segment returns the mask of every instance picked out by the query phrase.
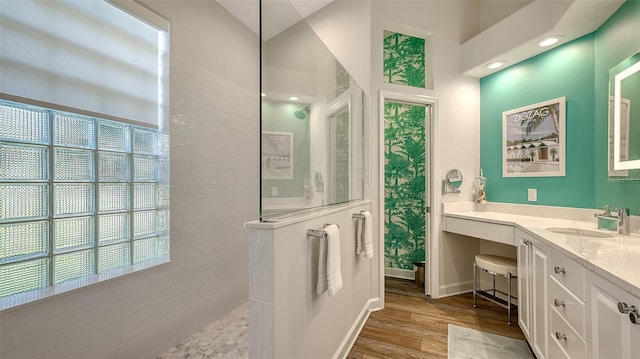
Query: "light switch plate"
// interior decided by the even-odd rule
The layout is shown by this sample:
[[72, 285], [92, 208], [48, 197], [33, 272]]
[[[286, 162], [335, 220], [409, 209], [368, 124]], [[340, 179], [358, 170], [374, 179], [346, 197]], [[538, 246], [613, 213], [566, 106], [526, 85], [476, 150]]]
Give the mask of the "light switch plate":
[[537, 189], [528, 189], [528, 201], [532, 201], [533, 202], [537, 201]]

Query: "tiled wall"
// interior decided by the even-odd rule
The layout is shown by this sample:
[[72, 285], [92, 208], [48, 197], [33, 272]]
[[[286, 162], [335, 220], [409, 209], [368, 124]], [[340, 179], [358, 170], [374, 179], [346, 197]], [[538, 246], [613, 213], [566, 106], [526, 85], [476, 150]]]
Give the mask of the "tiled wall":
[[91, 357], [132, 358], [153, 357], [248, 300], [248, 245], [243, 223], [258, 217], [258, 135], [259, 131], [258, 62], [258, 38], [224, 11], [216, 2], [184, 1], [151, 2], [147, 6], [171, 21], [170, 111], [171, 127], [171, 263], [6, 311], [0, 313], [0, 357], [9, 359], [30, 357], [51, 358], [87, 358]]

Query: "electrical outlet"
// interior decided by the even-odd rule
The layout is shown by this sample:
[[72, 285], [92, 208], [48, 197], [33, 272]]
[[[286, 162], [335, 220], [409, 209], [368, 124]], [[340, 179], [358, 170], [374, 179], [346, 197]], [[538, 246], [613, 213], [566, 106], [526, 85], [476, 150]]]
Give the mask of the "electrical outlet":
[[535, 202], [537, 201], [537, 189], [528, 189], [528, 201]]
[[278, 194], [278, 187], [272, 187], [271, 190], [271, 195], [273, 196], [277, 196]]

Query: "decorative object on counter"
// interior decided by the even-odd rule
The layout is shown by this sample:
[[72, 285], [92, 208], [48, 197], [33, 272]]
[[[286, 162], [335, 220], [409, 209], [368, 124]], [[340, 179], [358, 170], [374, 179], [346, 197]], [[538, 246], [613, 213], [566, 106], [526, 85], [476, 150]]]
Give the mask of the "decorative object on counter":
[[442, 194], [453, 193], [460, 193], [460, 187], [463, 181], [463, 177], [462, 172], [458, 169], [452, 169], [447, 172], [445, 179], [444, 178], [442, 182]]
[[615, 209], [616, 213], [615, 214], [611, 212], [611, 205], [606, 205], [603, 213], [598, 213], [594, 214], [598, 221], [597, 225], [599, 230], [605, 230], [616, 231], [621, 234], [630, 234], [630, 210], [626, 208], [621, 208]]
[[483, 171], [484, 170], [480, 169], [479, 177], [476, 178], [474, 182], [474, 194], [475, 202], [480, 205], [484, 205], [487, 203], [486, 196], [486, 182], [487, 178], [483, 176]]
[[529, 177], [566, 176], [565, 128], [566, 108], [566, 100], [564, 96], [554, 99], [503, 112], [503, 177]]

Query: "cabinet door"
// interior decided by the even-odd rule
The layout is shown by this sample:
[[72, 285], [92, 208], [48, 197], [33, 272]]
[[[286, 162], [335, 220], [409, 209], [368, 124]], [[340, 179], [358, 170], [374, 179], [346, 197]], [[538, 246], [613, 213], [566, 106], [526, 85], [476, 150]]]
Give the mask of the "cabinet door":
[[592, 331], [591, 346], [593, 358], [640, 358], [640, 325], [632, 325], [628, 314], [619, 313], [618, 303], [624, 303], [638, 307], [640, 303], [640, 299], [597, 277], [591, 281], [590, 290], [591, 296], [591, 325]]
[[531, 343], [531, 320], [532, 310], [530, 302], [531, 294], [531, 274], [530, 267], [531, 269], [530, 239], [522, 232], [518, 230], [516, 233], [517, 255], [518, 285], [518, 323], [527, 340]]
[[530, 247], [532, 256], [531, 267], [531, 294], [532, 320], [531, 328], [533, 339], [531, 343], [538, 359], [543, 359], [547, 357], [548, 339], [548, 315], [549, 311], [548, 302], [548, 256], [546, 248], [537, 241], [533, 241]]

